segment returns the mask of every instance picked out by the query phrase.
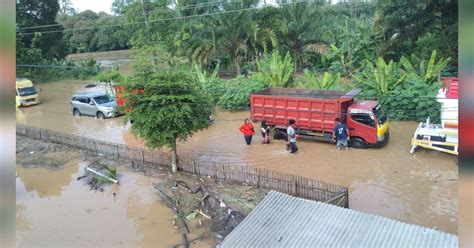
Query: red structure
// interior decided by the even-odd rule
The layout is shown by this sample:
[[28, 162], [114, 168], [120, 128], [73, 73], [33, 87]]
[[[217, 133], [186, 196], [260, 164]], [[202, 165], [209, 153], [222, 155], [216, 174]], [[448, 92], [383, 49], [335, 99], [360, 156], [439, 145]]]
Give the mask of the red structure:
[[251, 114], [252, 121], [268, 120], [266, 122], [276, 130], [274, 137], [276, 139], [286, 139], [286, 128], [290, 119], [295, 119], [297, 132], [300, 137], [324, 141], [331, 141], [333, 130], [335, 126], [335, 118], [341, 118], [346, 124], [349, 130], [351, 138], [351, 146], [358, 148], [365, 148], [373, 146], [381, 146], [387, 143], [389, 137], [388, 122], [386, 117], [382, 116], [380, 104], [376, 101], [354, 101], [354, 97], [361, 91], [357, 89], [348, 92], [329, 90], [321, 90], [317, 91], [301, 89], [289, 89], [271, 88], [264, 91], [252, 94], [250, 98]]

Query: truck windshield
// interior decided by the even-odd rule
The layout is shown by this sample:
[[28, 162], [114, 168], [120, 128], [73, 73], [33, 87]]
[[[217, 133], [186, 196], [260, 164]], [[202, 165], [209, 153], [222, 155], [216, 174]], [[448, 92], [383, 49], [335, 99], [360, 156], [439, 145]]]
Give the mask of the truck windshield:
[[382, 110], [380, 105], [378, 104], [379, 105], [375, 106], [372, 110], [378, 121], [378, 124], [384, 124], [387, 120], [387, 118], [384, 114], [383, 116]]
[[37, 93], [34, 87], [30, 86], [32, 87], [18, 88], [18, 92], [19, 96], [27, 96], [37, 94]]
[[95, 100], [96, 104], [102, 104], [110, 102], [114, 101], [113, 100], [113, 99], [106, 95], [99, 95], [101, 96], [94, 97], [94, 102]]

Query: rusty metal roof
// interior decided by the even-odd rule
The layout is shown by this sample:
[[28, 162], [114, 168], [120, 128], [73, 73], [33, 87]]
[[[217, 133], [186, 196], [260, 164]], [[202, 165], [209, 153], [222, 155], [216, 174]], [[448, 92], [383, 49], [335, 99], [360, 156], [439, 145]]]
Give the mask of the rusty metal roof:
[[405, 223], [386, 218], [349, 209], [339, 207], [321, 202], [312, 201], [294, 197], [279, 192], [271, 191], [248, 216], [217, 247], [223, 248], [234, 247], [361, 247], [443, 247], [458, 247], [458, 240], [457, 236], [432, 229]]

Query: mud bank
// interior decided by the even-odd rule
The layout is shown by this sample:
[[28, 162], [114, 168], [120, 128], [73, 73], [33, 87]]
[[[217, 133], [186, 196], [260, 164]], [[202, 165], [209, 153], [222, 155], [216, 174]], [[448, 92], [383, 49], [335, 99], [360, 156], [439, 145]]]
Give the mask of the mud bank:
[[[176, 180], [187, 181], [190, 185], [196, 179], [191, 176], [183, 175], [171, 175], [168, 168], [136, 165], [130, 162], [94, 155], [65, 146], [41, 142], [23, 137], [17, 137], [17, 168], [16, 191], [17, 203], [16, 208], [17, 238], [17, 247], [47, 246], [66, 247], [76, 246], [115, 247], [169, 247], [182, 244], [182, 236], [172, 223], [176, 215], [160, 198], [156, 187], [169, 188]], [[248, 213], [266, 193], [262, 190], [257, 190], [247, 186], [225, 184], [206, 180], [206, 184], [216, 192], [224, 192], [220, 198], [239, 212]], [[120, 184], [111, 184], [103, 187], [103, 192], [92, 190], [82, 181], [76, 179], [83, 174], [86, 166], [90, 165], [91, 161], [106, 163], [118, 169]], [[220, 230], [216, 230], [214, 224], [197, 216], [192, 222], [189, 238], [191, 247], [212, 247], [220, 241]], [[188, 194], [182, 194], [180, 201], [190, 201], [195, 197]]]

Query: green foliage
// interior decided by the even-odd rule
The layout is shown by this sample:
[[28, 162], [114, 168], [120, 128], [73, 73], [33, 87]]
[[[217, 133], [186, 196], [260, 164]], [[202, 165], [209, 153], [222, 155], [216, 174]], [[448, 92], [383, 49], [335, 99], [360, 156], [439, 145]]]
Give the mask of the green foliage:
[[[60, 8], [57, 0], [29, 0], [27, 1], [17, 1], [16, 8], [17, 35], [17, 54], [17, 63], [20, 64], [29, 59], [21, 56], [21, 55], [26, 54], [25, 50], [29, 49], [32, 43], [35, 42], [35, 48], [39, 49], [42, 58], [47, 60], [56, 59], [61, 60], [66, 56], [67, 52], [66, 44], [62, 38], [64, 32], [56, 32], [64, 29], [60, 26], [50, 26], [58, 23], [55, 21]], [[21, 28], [40, 26], [44, 26], [47, 25], [46, 27], [31, 29], [23, 29]], [[52, 31], [54, 32], [39, 34], [41, 32], [48, 32]]]
[[436, 100], [437, 91], [442, 86], [438, 83], [435, 83], [428, 85], [420, 78], [414, 74], [410, 74], [403, 84], [396, 85], [388, 94], [381, 96], [376, 90], [365, 90], [364, 95], [369, 97], [370, 96], [376, 97], [381, 104], [384, 111], [391, 120], [410, 120], [425, 121], [428, 116], [433, 123], [438, 123], [440, 120], [440, 105]]
[[54, 59], [52, 60], [40, 59], [37, 63], [25, 65], [25, 67], [21, 66], [17, 67], [17, 71], [16, 72], [18, 77], [25, 77], [30, 79], [36, 82], [44, 82], [53, 80], [70, 79], [90, 79], [100, 71], [100, 67], [95, 60], [90, 59], [78, 61], [74, 61], [58, 60]]
[[[117, 171], [116, 167], [108, 165], [109, 164], [99, 164], [101, 170], [100, 172], [104, 175], [110, 178], [117, 180]], [[102, 185], [111, 183], [111, 181], [101, 176], [94, 174], [93, 173], [92, 182], [90, 182], [94, 185]]]
[[392, 60], [387, 64], [382, 57], [379, 57], [375, 64], [367, 60], [366, 63], [366, 68], [359, 74], [353, 77], [356, 82], [364, 89], [371, 90], [375, 90], [379, 96], [385, 95], [391, 92], [395, 87], [403, 82], [406, 76], [403, 70], [400, 69], [400, 64], [392, 61]]
[[94, 78], [100, 82], [105, 82], [103, 83], [111, 84], [123, 82], [125, 78], [119, 71], [115, 70], [108, 70], [104, 71], [95, 76]]
[[300, 80], [301, 80], [298, 85], [298, 87], [302, 87], [302, 88], [319, 90], [330, 89], [337, 89], [341, 88], [341, 80], [340, 73], [338, 73], [324, 72], [322, 76], [318, 79], [317, 75], [316, 74], [309, 71], [309, 70], [305, 69], [303, 75]]
[[[376, 2], [375, 28], [381, 49], [380, 55], [387, 59], [399, 60], [405, 54], [414, 54], [419, 57], [427, 56], [434, 49], [438, 49], [443, 57], [457, 58], [458, 50], [458, 1], [399, 1], [381, 0]], [[457, 60], [453, 60], [451, 65], [457, 65]]]
[[242, 76], [239, 76], [226, 82], [225, 87], [226, 91], [220, 98], [218, 102], [218, 106], [228, 110], [240, 110], [247, 109], [250, 104], [250, 96], [253, 92], [257, 92], [265, 89], [268, 85], [259, 80], [255, 80], [255, 78], [246, 78]]
[[293, 65], [292, 60], [288, 52], [286, 54], [284, 58], [279, 54], [278, 50], [276, 50], [270, 55], [265, 55], [262, 59], [257, 61], [258, 71], [259, 71], [255, 76], [260, 80], [268, 84], [272, 87], [288, 87], [291, 81], [293, 74]]
[[[434, 49], [428, 62], [423, 59], [421, 61], [414, 55], [411, 56], [412, 63], [407, 57], [403, 56], [400, 61], [402, 65], [406, 72], [412, 74], [417, 75], [420, 79], [424, 81], [430, 85], [438, 81], [439, 76], [440, 76], [442, 71], [446, 68], [451, 58], [446, 59], [440, 58], [436, 62], [436, 57], [437, 53]], [[419, 61], [419, 64], [415, 64], [413, 67], [413, 62], [415, 63]]]
[[[209, 126], [209, 117], [213, 112], [213, 108], [210, 97], [200, 90], [199, 82], [190, 74], [182, 72], [165, 71], [152, 73], [145, 80], [139, 76], [134, 79], [135, 83], [123, 83], [125, 96], [129, 100], [124, 103], [123, 110], [131, 109], [126, 115], [126, 120], [133, 120], [133, 124], [131, 128], [132, 133], [144, 141], [148, 148], [157, 148], [165, 146], [175, 149], [176, 140], [183, 141], [196, 132]], [[144, 89], [144, 93], [136, 93], [136, 90]]]
[[[131, 27], [122, 25], [124, 21], [123, 17], [109, 15], [103, 12], [97, 13], [90, 10], [86, 10], [79, 13], [67, 14], [60, 14], [57, 19], [64, 29], [77, 29], [73, 32], [65, 32], [63, 37], [64, 41], [69, 46], [65, 49], [70, 53], [91, 52], [98, 51], [109, 51], [111, 50], [126, 49], [130, 47], [128, 42], [131, 37]], [[103, 28], [95, 29], [89, 29], [95, 26], [100, 26]]]
[[219, 99], [219, 98], [223, 93], [225, 90], [225, 81], [219, 78], [218, 77], [219, 67], [221, 66], [217, 65], [214, 69], [213, 72], [209, 75], [207, 71], [203, 70], [196, 64], [194, 64], [195, 72], [195, 74], [194, 74], [198, 81], [201, 85], [203, 91], [207, 94], [211, 96], [212, 100], [213, 103], [217, 103]]

